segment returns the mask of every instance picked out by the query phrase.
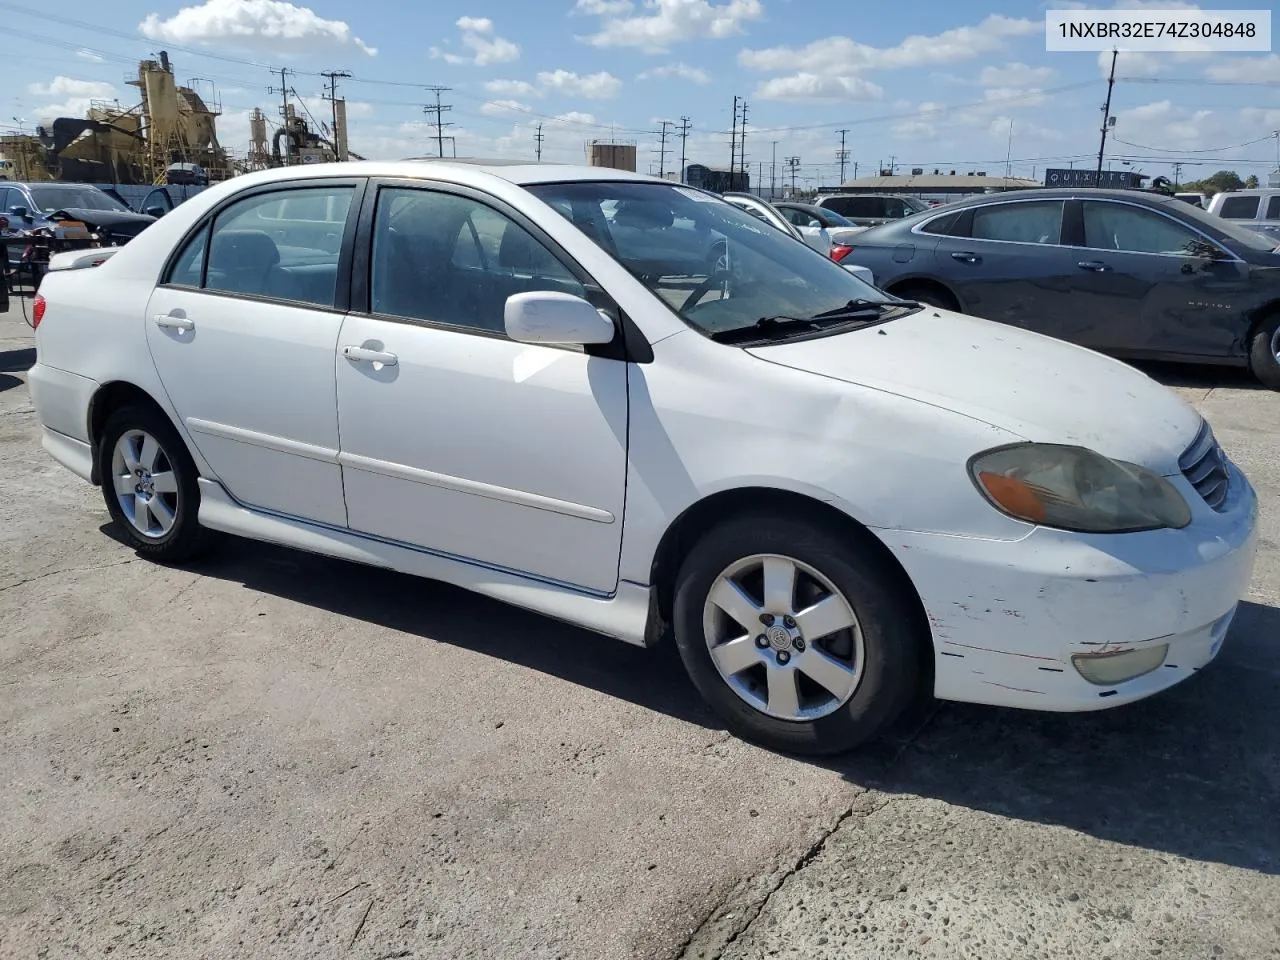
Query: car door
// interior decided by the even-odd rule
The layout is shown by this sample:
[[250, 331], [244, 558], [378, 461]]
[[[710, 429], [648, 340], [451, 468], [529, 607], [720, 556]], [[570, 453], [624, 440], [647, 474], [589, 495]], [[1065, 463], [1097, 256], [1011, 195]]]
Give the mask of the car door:
[[1060, 245], [1064, 205], [1061, 199], [1007, 201], [972, 207], [958, 214], [934, 250], [935, 271], [959, 299], [964, 312], [1064, 339], [1074, 339], [1076, 323], [1065, 303], [1076, 271], [1065, 248]]
[[358, 248], [368, 260], [356, 270], [353, 303], [361, 305], [344, 320], [339, 343], [337, 382], [342, 464], [349, 523], [354, 531], [604, 594], [616, 589], [625, 492], [627, 419], [627, 364], [579, 348], [516, 343], [504, 335], [504, 308], [508, 295], [548, 289], [587, 297], [586, 276], [527, 220], [489, 196], [463, 188], [388, 182], [366, 201]]
[[1149, 354], [1214, 355], [1228, 352], [1239, 335], [1241, 303], [1248, 289], [1248, 267], [1199, 231], [1168, 214], [1124, 200], [1086, 199], [1078, 202], [1079, 218], [1072, 251], [1077, 273], [1071, 296], [1072, 310], [1089, 324], [1080, 341], [1099, 350], [1138, 355]]
[[[226, 204], [193, 231], [150, 298], [146, 321], [147, 341], [165, 391], [199, 451], [231, 495], [245, 505], [345, 527], [346, 515], [340, 471], [334, 354], [347, 297], [354, 206], [362, 180], [305, 180], [255, 189]], [[325, 213], [323, 221], [281, 217], [287, 202]]]

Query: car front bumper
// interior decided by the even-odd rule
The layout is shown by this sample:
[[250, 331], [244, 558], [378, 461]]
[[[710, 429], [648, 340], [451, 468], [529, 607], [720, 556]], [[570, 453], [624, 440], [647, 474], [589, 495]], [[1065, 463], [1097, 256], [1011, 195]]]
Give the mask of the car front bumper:
[[[1231, 491], [1221, 513], [1213, 511], [1182, 478], [1172, 478], [1193, 509], [1193, 521], [1186, 529], [1092, 536], [1037, 527], [1020, 541], [1001, 541], [886, 530], [875, 531], [900, 561], [918, 590], [932, 629], [935, 652], [935, 696], [944, 699], [1050, 711], [1082, 711], [1103, 709], [1144, 698], [1184, 680], [1216, 657], [1251, 576], [1257, 548], [1257, 498], [1245, 476], [1232, 463], [1229, 468]], [[1131, 679], [1103, 684], [1088, 681], [1072, 660], [1146, 649], [1159, 666]], [[1162, 661], [1151, 648], [1168, 645]]]

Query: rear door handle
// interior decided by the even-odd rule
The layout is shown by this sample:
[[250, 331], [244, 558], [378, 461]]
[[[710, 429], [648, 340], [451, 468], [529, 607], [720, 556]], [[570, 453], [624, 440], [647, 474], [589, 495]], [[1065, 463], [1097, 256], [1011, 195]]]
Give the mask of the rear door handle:
[[1106, 272], [1112, 269], [1110, 266], [1100, 261], [1080, 261], [1077, 266], [1082, 269], [1094, 272]]
[[953, 259], [970, 264], [976, 264], [982, 261], [981, 256], [970, 252], [954, 252], [950, 254]]
[[399, 364], [397, 355], [387, 352], [377, 351], [353, 345], [344, 345], [343, 354], [349, 361], [358, 362], [380, 363], [386, 366], [393, 366]]
[[170, 329], [184, 332], [194, 330], [195, 323], [188, 318], [171, 315], [157, 315], [154, 319], [157, 326], [163, 329]]

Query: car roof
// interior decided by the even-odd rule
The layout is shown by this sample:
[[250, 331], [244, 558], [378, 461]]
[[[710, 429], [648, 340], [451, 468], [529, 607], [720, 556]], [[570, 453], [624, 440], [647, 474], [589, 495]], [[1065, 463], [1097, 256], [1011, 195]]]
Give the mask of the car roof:
[[955, 200], [921, 213], [949, 213], [955, 210], [992, 203], [1030, 199], [1118, 199], [1155, 206], [1172, 203], [1176, 200], [1175, 196], [1136, 190], [1082, 187], [1078, 188], [1060, 187], [1056, 188], [1033, 188], [1004, 191], [988, 194], [979, 194]]
[[538, 163], [500, 158], [450, 158], [421, 157], [390, 161], [363, 160], [333, 163], [296, 165], [254, 172], [237, 177], [228, 182], [264, 183], [321, 177], [361, 176], [415, 179], [420, 178], [452, 179], [451, 173], [464, 181], [479, 173], [523, 186], [543, 183], [609, 181], [649, 182], [677, 186], [672, 181], [630, 171], [576, 164]]

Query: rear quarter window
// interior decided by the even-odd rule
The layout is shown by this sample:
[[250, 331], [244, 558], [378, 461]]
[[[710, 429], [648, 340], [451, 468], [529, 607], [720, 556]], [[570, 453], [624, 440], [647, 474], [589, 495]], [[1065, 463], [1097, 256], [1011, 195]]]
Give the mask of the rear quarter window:
[[1256, 196], [1235, 196], [1225, 198], [1218, 215], [1226, 219], [1257, 219], [1260, 202], [1260, 198]]

